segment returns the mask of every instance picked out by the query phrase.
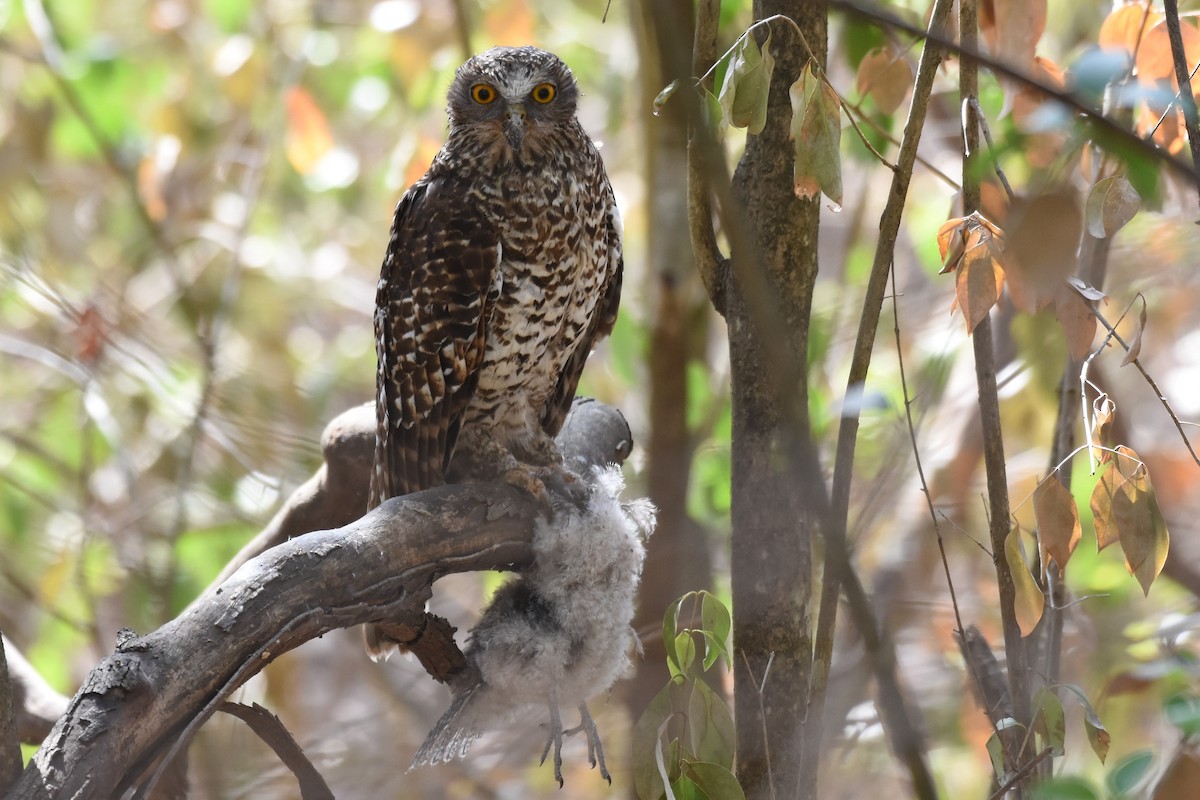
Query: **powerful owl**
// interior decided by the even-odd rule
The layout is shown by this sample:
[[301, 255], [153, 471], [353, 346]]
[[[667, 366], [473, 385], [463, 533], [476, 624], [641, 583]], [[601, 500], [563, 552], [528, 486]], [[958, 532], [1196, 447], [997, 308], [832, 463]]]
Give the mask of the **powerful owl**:
[[[553, 54], [531, 47], [500, 47], [471, 58], [457, 70], [448, 95], [449, 136], [427, 172], [398, 202], [378, 285], [374, 322], [377, 351], [377, 438], [368, 505], [459, 479], [505, 479], [527, 488], [539, 485], [536, 471], [562, 463], [553, 442], [570, 407], [585, 362], [594, 345], [613, 330], [623, 273], [619, 215], [600, 155], [576, 117], [578, 86], [569, 68]], [[378, 657], [389, 645], [367, 626], [368, 651]]]

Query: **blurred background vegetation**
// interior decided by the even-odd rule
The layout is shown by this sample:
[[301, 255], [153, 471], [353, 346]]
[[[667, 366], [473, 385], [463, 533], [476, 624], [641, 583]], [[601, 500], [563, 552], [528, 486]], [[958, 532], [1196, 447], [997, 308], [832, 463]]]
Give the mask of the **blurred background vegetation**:
[[[728, 599], [729, 419], [725, 338], [695, 275], [683, 219], [680, 120], [650, 112], [661, 68], [644, 20], [652, 6], [586, 0], [269, 0], [0, 1], [0, 527], [0, 627], [58, 690], [70, 695], [124, 626], [146, 633], [176, 615], [320, 462], [319, 432], [336, 413], [373, 398], [373, 293], [395, 200], [425, 169], [444, 137], [444, 89], [467, 54], [498, 44], [537, 44], [562, 56], [582, 83], [581, 120], [601, 146], [626, 224], [626, 286], [618, 329], [591, 359], [581, 391], [622, 408], [642, 446], [628, 467], [634, 492], [649, 492], [664, 512], [647, 571], [640, 630], [651, 647], [667, 601], [687, 589], [712, 587]], [[1066, 617], [1063, 675], [1086, 690], [1113, 734], [1111, 762], [1143, 749], [1166, 753], [1179, 733], [1163, 719], [1162, 701], [1195, 683], [1197, 472], [1155, 396], [1116, 356], [1099, 358], [1091, 372], [1117, 402], [1123, 437], [1147, 460], [1173, 539], [1167, 575], [1145, 599], [1115, 551], [1097, 555], [1086, 538], [1067, 575], [1079, 602]], [[540, 737], [519, 732], [488, 738], [470, 761], [404, 775], [404, 768], [446, 699], [415, 662], [369, 663], [354, 631], [342, 631], [282, 657], [235, 696], [279, 713], [340, 797], [559, 797], [549, 770], [534, 767]], [[951, 614], [911, 461], [892, 326], [884, 322], [864, 406], [850, 527], [863, 571], [898, 642], [901, 671], [925, 717], [934, 769], [948, 796], [984, 796], [991, 772], [982, 745], [991, 730], [965, 689]], [[961, 155], [954, 75], [943, 74], [932, 109], [897, 254], [899, 327], [924, 463], [938, 506], [955, 525], [948, 545], [963, 611], [997, 641], [994, 590], [983, 509], [973, 368], [961, 316], [949, 314], [953, 280], [938, 277], [937, 228], [953, 214], [955, 189], [933, 169], [955, 175]], [[1141, 291], [1151, 311], [1141, 357], [1182, 419], [1200, 418], [1200, 333], [1193, 211], [1180, 187], [1162, 181], [1156, 198], [1114, 241], [1108, 283], [1113, 319]], [[825, 211], [811, 339], [813, 417], [821, 450], [831, 451], [876, 223], [890, 175], [849, 135], [843, 136], [845, 208]], [[1032, 526], [1031, 492], [1046, 470], [1065, 349], [1052, 315], [1007, 317], [999, 334], [1009, 356], [1001, 390], [1015, 516]], [[866, 797], [900, 781], [874, 718], [862, 652], [851, 630], [839, 640], [829, 707], [834, 732], [822, 785], [844, 797]], [[220, 716], [208, 723], [192, 750], [194, 797], [291, 797], [295, 780], [242, 723]], [[616, 792], [629, 792], [629, 721], [667, 678], [661, 657], [650, 650], [637, 678], [593, 706], [608, 747]], [[1101, 17], [1053, 3], [1042, 50], [1065, 65], [1095, 41]], [[832, 17], [829, 75], [855, 102], [854, 69], [884, 33]], [[440, 582], [435, 605], [464, 631], [498, 576], [457, 576]], [[1046, 166], [1038, 139], [1019, 135], [1009, 118], [995, 123], [1006, 171], [1022, 186]], [[610, 796], [574, 742], [567, 752], [570, 797]], [[749, 1], [724, 0], [722, 45], [730, 45], [752, 20]], [[1075, 739], [1062, 770], [1101, 775], [1085, 741]], [[899, 131], [905, 108], [887, 115], [861, 99], [881, 131]], [[995, 121], [1004, 102], [998, 83], [985, 79], [985, 109]], [[1076, 476], [1085, 527], [1092, 479]], [[742, 131], [727, 132], [730, 163], [740, 154]], [[919, 21], [924, 3], [896, 8]]]

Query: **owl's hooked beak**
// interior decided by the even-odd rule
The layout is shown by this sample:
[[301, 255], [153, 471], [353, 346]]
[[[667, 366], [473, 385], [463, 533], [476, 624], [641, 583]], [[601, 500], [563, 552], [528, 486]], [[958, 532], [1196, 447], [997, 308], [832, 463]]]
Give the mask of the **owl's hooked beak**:
[[503, 125], [504, 134], [514, 153], [520, 152], [526, 130], [525, 123], [526, 113], [522, 104], [518, 103], [508, 105]]

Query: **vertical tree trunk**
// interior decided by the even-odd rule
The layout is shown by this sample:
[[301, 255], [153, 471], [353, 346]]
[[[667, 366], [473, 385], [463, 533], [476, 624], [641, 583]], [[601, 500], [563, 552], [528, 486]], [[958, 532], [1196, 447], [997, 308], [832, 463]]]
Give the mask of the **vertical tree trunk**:
[[[818, 201], [797, 201], [791, 183], [793, 153], [788, 133], [791, 112], [787, 87], [796, 80], [809, 54], [788, 25], [773, 26], [773, 53], [778, 60], [771, 85], [767, 124], [761, 134], [748, 137], [746, 151], [734, 174], [733, 192], [748, 227], [747, 252], [734, 251], [726, 314], [731, 352], [733, 418], [732, 557], [738, 776], [749, 798], [791, 798], [798, 794], [804, 777], [799, 770], [811, 664], [810, 599], [812, 589], [811, 536], [817, 517], [806, 488], [821, 480], [807, 427], [807, 340], [812, 291], [817, 271]], [[816, 57], [824, 64], [827, 37], [825, 3], [800, 0], [755, 0], [756, 20], [783, 13], [797, 22]], [[795, 452], [806, 453], [800, 475], [787, 468]], [[764, 301], [775, 307], [777, 323], [761, 313]]]

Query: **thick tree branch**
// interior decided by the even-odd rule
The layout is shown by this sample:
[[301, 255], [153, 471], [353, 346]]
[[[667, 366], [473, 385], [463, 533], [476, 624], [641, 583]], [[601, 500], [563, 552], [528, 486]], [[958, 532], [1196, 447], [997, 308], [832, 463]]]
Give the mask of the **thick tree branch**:
[[57, 720], [67, 709], [68, 698], [60, 694], [45, 682], [23, 655], [7, 637], [2, 637], [3, 647], [11, 688], [12, 702], [16, 720], [16, 728], [20, 741], [29, 744], [38, 744], [42, 742]]
[[[540, 503], [509, 485], [491, 483], [448, 486], [389, 500], [362, 518], [336, 529], [314, 532], [282, 543], [240, 566], [222, 585], [210, 589], [178, 618], [145, 637], [120, 636], [116, 652], [104, 659], [92, 672], [25, 771], [11, 798], [115, 796], [136, 783], [150, 765], [169, 753], [180, 736], [188, 737], [235, 689], [283, 653], [335, 629], [385, 620], [422, 609], [436, 579], [451, 572], [517, 568], [529, 563], [534, 522], [545, 510]], [[559, 441], [571, 466], [621, 461], [629, 451], [630, 434], [618, 411], [597, 403], [577, 400]], [[598, 439], [583, 439], [585, 429]], [[325, 491], [336, 482], [328, 475]]]

